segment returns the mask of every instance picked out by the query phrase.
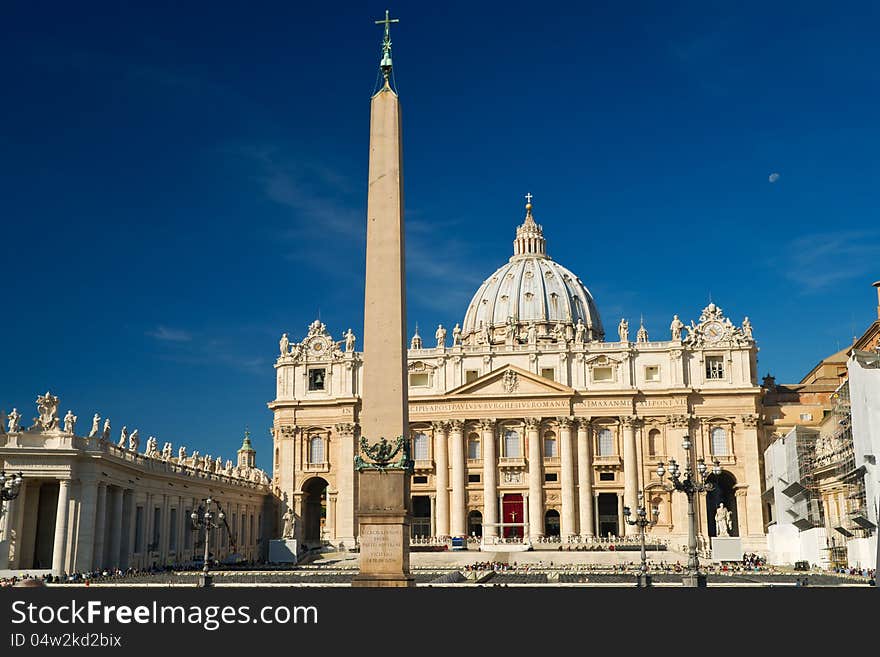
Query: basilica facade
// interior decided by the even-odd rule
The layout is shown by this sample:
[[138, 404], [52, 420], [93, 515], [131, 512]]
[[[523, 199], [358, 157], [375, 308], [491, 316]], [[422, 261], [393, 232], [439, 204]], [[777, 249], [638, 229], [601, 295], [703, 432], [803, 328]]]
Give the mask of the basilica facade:
[[[656, 524], [648, 531], [672, 541], [685, 540], [687, 532], [686, 496], [666, 490], [656, 471], [658, 461], [719, 460], [722, 470], [713, 492], [701, 495], [697, 509], [698, 530], [703, 537], [715, 536], [715, 510], [721, 502], [732, 512], [731, 535], [741, 537], [744, 550], [763, 550], [766, 544], [762, 507], [760, 454], [766, 441], [762, 419], [762, 389], [757, 382], [757, 348], [747, 316], [736, 325], [712, 302], [686, 325], [676, 314], [663, 338], [651, 339], [643, 325], [632, 334], [625, 318], [608, 334], [594, 299], [578, 276], [548, 256], [543, 228], [536, 223], [529, 201], [524, 221], [516, 228], [512, 256], [480, 285], [462, 319], [451, 331], [439, 325], [431, 341], [414, 334], [408, 351], [409, 439], [414, 468], [412, 476], [412, 535], [438, 541], [451, 537], [480, 536], [485, 543], [501, 539], [585, 541], [628, 533], [623, 507], [634, 509], [642, 498], [655, 511]], [[297, 515], [297, 537], [307, 545], [324, 541], [350, 547], [357, 541], [357, 486], [353, 462], [358, 450], [364, 360], [350, 329], [337, 342], [318, 320], [299, 342], [283, 336], [276, 364], [276, 398], [268, 404], [274, 415], [273, 491], [280, 502], [279, 515], [289, 508]], [[684, 436], [690, 436], [691, 450], [682, 449]]]

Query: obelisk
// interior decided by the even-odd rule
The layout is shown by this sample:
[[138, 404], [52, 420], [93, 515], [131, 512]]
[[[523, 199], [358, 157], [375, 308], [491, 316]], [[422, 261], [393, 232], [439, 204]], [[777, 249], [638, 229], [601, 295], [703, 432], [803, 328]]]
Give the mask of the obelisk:
[[[389, 77], [392, 69], [390, 27], [398, 19], [390, 19], [388, 10], [384, 19], [375, 23], [384, 25], [383, 54], [380, 65], [384, 83], [371, 100], [369, 171], [368, 176], [367, 226], [362, 403], [359, 418], [362, 436], [373, 446], [382, 438], [393, 441], [400, 437], [409, 441], [406, 347], [405, 261], [400, 104]], [[360, 571], [353, 581], [353, 586], [393, 587], [414, 586], [414, 581], [409, 572], [410, 504], [410, 470], [402, 467], [363, 467], [357, 471], [360, 551]]]

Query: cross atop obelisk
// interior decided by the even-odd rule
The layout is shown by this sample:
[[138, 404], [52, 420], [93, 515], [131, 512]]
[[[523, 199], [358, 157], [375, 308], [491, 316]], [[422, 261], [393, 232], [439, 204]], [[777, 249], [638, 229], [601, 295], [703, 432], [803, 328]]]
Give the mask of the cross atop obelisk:
[[386, 84], [388, 84], [389, 75], [392, 69], [392, 65], [391, 48], [392, 44], [390, 36], [390, 25], [393, 23], [399, 23], [399, 19], [391, 19], [389, 10], [386, 9], [385, 19], [374, 21], [376, 25], [384, 24], [385, 28], [382, 46], [383, 56], [380, 64], [380, 68], [383, 74]]

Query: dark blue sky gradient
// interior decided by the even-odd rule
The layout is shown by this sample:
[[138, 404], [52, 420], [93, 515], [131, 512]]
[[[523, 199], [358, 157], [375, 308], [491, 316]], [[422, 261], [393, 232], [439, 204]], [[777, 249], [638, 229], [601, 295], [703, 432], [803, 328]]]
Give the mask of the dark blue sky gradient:
[[[88, 426], [93, 411], [143, 434], [230, 458], [250, 424], [261, 467], [270, 467], [269, 401], [274, 395], [273, 361], [282, 330], [299, 340], [318, 313], [338, 340], [348, 327], [361, 335], [369, 107], [378, 61], [382, 7], [358, 3], [72, 2], [6, 2], [0, 26], [0, 216], [3, 239], [0, 408], [18, 407], [29, 420], [36, 395], [49, 389]], [[410, 330], [417, 321], [429, 337], [439, 322], [452, 328], [482, 280], [508, 259], [525, 192], [533, 192], [535, 217], [544, 227], [550, 255], [584, 279], [610, 332], [624, 314], [635, 327], [641, 314], [653, 339], [665, 337], [673, 312], [689, 323], [712, 297], [737, 324], [748, 314], [761, 349], [759, 367], [783, 381], [796, 381], [821, 358], [843, 347], [876, 316], [872, 281], [880, 278], [878, 87], [878, 3], [702, 3], [399, 3], [390, 8], [402, 21], [393, 33], [395, 73], [403, 107]]]

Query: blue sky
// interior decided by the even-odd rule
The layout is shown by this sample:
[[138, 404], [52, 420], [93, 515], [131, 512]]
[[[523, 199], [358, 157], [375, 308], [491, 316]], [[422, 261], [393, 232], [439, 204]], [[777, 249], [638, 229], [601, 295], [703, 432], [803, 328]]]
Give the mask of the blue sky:
[[[0, 212], [3, 240], [0, 408], [16, 406], [30, 419], [36, 395], [49, 389], [87, 425], [96, 410], [114, 426], [231, 457], [249, 424], [262, 468], [269, 468], [273, 361], [281, 331], [300, 339], [317, 314], [339, 339], [348, 326], [361, 335], [369, 97], [374, 87], [384, 5], [273, 2], [213, 3], [6, 2], [0, 33]], [[454, 325], [482, 280], [509, 258], [526, 191], [534, 194], [534, 216], [544, 227], [550, 255], [579, 275], [591, 290], [607, 327], [643, 316], [652, 338], [665, 335], [673, 312], [688, 323], [712, 297], [737, 324], [748, 314], [760, 346], [759, 368], [783, 381], [796, 381], [822, 357], [844, 346], [876, 317], [873, 281], [880, 278], [878, 87], [877, 3], [702, 3], [399, 3], [389, 8], [402, 22], [393, 32], [395, 73], [403, 107], [409, 326]]]

